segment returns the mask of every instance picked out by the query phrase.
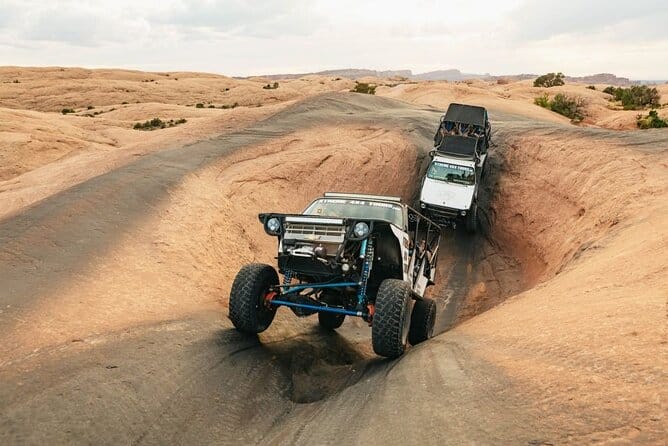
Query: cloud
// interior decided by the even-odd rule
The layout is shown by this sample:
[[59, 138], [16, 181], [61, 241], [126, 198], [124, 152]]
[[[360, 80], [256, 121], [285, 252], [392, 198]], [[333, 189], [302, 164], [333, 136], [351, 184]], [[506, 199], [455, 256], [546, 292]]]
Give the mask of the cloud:
[[639, 0], [632, 4], [616, 0], [602, 1], [561, 0], [552, 7], [543, 2], [520, 0], [480, 0], [474, 5], [468, 0], [417, 0], [413, 3], [402, 0], [245, 0], [115, 0], [111, 2], [90, 0], [0, 0], [0, 37], [1, 63], [38, 65], [121, 66], [153, 70], [204, 70], [239, 75], [294, 71], [313, 71], [351, 66], [380, 69], [410, 68], [416, 72], [455, 67], [467, 72], [503, 73], [561, 71], [572, 75], [606, 71], [637, 78], [668, 77], [668, 36], [664, 31], [668, 18], [668, 2]]
[[511, 14], [510, 19], [516, 39], [527, 41], [546, 40], [556, 36], [569, 35], [579, 35], [584, 36], [594, 33], [598, 33], [602, 30], [619, 31], [608, 36], [617, 39], [637, 38], [636, 33], [642, 33], [649, 38], [657, 38], [665, 36], [665, 31], [662, 26], [647, 27], [648, 20], [658, 23], [668, 23], [668, 3], [662, 0], [636, 0], [632, 2], [613, 0], [590, 0], [586, 2], [579, 0], [562, 0], [553, 7], [544, 2], [528, 1], [521, 5]]
[[286, 0], [278, 2], [271, 0], [193, 0], [176, 4], [172, 7], [154, 14], [148, 14], [147, 19], [150, 23], [171, 26], [187, 34], [192, 29], [205, 30], [229, 36], [242, 36], [269, 38], [280, 36], [308, 35], [318, 29], [318, 23], [322, 20], [313, 11], [311, 7], [312, 2], [305, 0]]
[[98, 3], [69, 0], [46, 3], [27, 0], [20, 2], [7, 0], [0, 14], [12, 17], [0, 29], [0, 42], [15, 46], [32, 42], [58, 42], [78, 46], [96, 46], [108, 42], [127, 42], [143, 35], [147, 32], [146, 22], [132, 14], [132, 9], [122, 8], [122, 4], [115, 4], [116, 8], [100, 8]]

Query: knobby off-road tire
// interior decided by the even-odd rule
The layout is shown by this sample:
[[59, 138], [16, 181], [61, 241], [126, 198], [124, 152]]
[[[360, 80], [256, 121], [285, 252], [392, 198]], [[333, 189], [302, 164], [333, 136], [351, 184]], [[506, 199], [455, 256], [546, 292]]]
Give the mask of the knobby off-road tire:
[[477, 231], [478, 221], [478, 207], [477, 202], [474, 202], [469, 211], [466, 217], [466, 228], [467, 232], [472, 234]]
[[433, 333], [436, 314], [436, 302], [432, 299], [428, 298], [424, 298], [421, 300], [416, 301], [412, 312], [410, 329], [408, 339], [411, 345], [416, 345], [432, 337]]
[[[340, 327], [343, 323], [345, 319], [345, 314], [341, 314], [322, 312], [318, 312], [318, 318], [320, 326], [328, 330], [334, 330]], [[321, 301], [330, 305], [338, 305], [341, 303], [339, 298], [337, 296], [330, 293], [323, 293], [320, 298]]]
[[232, 285], [229, 302], [229, 317], [236, 329], [242, 332], [252, 334], [260, 333], [268, 328], [273, 321], [276, 311], [276, 307], [268, 307], [265, 303], [265, 296], [270, 287], [278, 284], [278, 274], [272, 266], [264, 264], [248, 264], [241, 268]]
[[411, 288], [406, 281], [395, 279], [387, 279], [382, 282], [378, 291], [375, 303], [375, 311], [372, 323], [372, 345], [376, 354], [390, 358], [395, 358], [403, 354], [407, 345], [412, 303]]

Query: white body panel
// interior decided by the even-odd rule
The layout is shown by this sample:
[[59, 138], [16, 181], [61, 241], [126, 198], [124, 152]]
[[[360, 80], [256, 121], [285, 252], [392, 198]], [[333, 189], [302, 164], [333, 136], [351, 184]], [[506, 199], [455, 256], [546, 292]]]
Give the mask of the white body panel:
[[[431, 179], [425, 176], [420, 195], [420, 201], [430, 205], [462, 210], [469, 210], [477, 191], [477, 180], [475, 185], [465, 185], [437, 180]], [[438, 161], [463, 166], [470, 167], [476, 169], [475, 162], [471, 161], [441, 156], [435, 156], [432, 161]]]

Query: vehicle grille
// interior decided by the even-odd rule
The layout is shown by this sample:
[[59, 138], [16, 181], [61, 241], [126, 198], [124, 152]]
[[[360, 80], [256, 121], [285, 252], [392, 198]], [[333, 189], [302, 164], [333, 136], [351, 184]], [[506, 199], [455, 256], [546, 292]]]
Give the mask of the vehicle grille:
[[285, 226], [284, 238], [294, 240], [328, 243], [342, 243], [345, 237], [346, 229], [344, 226], [334, 225], [313, 224], [295, 223], [287, 223]]
[[460, 210], [450, 208], [442, 207], [436, 207], [428, 206], [427, 209], [429, 214], [433, 220], [451, 220], [457, 218], [459, 214]]

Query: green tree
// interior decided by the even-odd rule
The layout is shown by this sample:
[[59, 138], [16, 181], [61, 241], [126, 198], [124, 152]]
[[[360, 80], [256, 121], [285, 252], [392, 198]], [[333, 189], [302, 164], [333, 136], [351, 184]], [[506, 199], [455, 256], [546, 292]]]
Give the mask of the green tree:
[[564, 78], [564, 74], [560, 72], [556, 73], [551, 72], [541, 76], [535, 79], [533, 83], [534, 87], [544, 87], [548, 88], [556, 86], [560, 86], [565, 84]]

